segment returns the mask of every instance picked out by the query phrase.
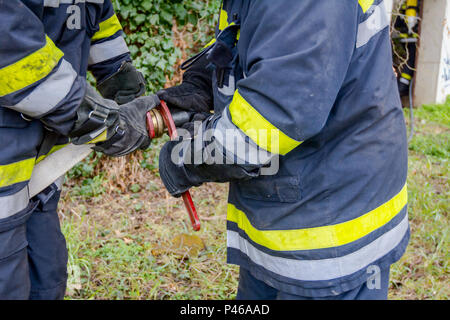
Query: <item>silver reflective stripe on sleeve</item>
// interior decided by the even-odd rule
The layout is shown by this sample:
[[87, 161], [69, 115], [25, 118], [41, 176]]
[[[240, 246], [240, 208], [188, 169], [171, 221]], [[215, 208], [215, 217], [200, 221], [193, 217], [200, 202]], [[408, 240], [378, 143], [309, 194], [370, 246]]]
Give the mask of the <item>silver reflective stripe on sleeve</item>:
[[395, 227], [364, 247], [350, 254], [335, 258], [315, 260], [297, 260], [273, 256], [259, 250], [235, 231], [227, 231], [227, 247], [239, 250], [250, 258], [255, 264], [259, 265], [272, 272], [281, 276], [301, 281], [322, 281], [334, 279], [349, 275], [361, 270], [380, 258], [387, 254], [396, 247], [401, 242], [408, 230], [408, 214], [404, 219]]
[[0, 196], [0, 219], [4, 219], [14, 215], [14, 214], [18, 213], [28, 207], [29, 201], [29, 196], [28, 187], [26, 186], [18, 192], [14, 194], [6, 196]]
[[411, 84], [410, 83], [410, 80], [404, 78], [400, 78], [400, 80], [399, 81], [404, 84], [407, 85]]
[[[57, 8], [61, 5], [59, 4], [74, 4], [74, 1], [74, 0], [44, 0], [44, 7], [50, 7]], [[79, 3], [83, 3], [85, 2], [101, 4], [104, 3], [104, 0], [78, 0], [76, 1], [75, 2], [75, 4]]]
[[115, 39], [100, 43], [92, 45], [90, 49], [90, 54], [88, 63], [91, 65], [105, 61], [125, 53], [129, 52], [127, 45], [123, 37], [120, 36]]
[[44, 0], [44, 7], [51, 7], [55, 8], [59, 7], [60, 3], [61, 0]]
[[275, 155], [259, 147], [238, 128], [232, 122], [228, 113], [228, 109], [225, 109], [217, 123], [214, 132], [214, 140], [218, 145], [220, 150], [224, 148], [226, 152], [227, 163], [232, 164], [232, 162], [236, 156], [237, 164], [247, 164], [264, 165], [271, 161]]
[[67, 95], [70, 91], [77, 76], [76, 72], [68, 61], [62, 59], [61, 63], [57, 70], [40, 84], [27, 96], [14, 106], [8, 107], [12, 109], [32, 117], [38, 117], [43, 115], [55, 108]]
[[371, 38], [381, 31], [385, 28], [389, 26], [389, 20], [384, 1], [369, 10], [373, 10], [372, 14], [363, 22], [359, 24], [357, 37], [356, 48], [360, 48], [369, 42]]

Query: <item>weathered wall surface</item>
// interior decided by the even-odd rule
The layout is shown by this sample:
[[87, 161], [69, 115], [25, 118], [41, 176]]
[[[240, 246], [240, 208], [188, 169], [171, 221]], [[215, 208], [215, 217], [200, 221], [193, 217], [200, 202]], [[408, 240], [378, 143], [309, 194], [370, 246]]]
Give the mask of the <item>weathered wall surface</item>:
[[424, 104], [441, 103], [445, 101], [447, 95], [450, 95], [450, 1], [446, 0], [424, 0], [423, 7], [420, 42], [415, 83], [414, 105], [418, 106]]

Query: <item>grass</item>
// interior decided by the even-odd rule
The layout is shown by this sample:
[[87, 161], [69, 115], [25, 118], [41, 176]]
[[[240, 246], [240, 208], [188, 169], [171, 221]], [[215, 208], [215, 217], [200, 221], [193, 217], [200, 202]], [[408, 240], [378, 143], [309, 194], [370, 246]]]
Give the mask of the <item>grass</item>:
[[[70, 216], [62, 217], [63, 231], [67, 238], [71, 269], [76, 271], [69, 282], [68, 298], [81, 299], [226, 299], [233, 295], [236, 287], [236, 269], [225, 264], [226, 239], [224, 222], [225, 202], [212, 196], [206, 197], [210, 191], [207, 186], [196, 192], [195, 199], [199, 210], [203, 216], [203, 229], [198, 238], [194, 237], [194, 241], [200, 242], [200, 251], [186, 241], [183, 245], [176, 241], [181, 234], [192, 235], [182, 204], [177, 200], [170, 198], [163, 192], [147, 201], [146, 190], [129, 196], [109, 194], [93, 199], [78, 196], [72, 197], [67, 192], [63, 199], [63, 207], [68, 206], [72, 207]], [[225, 188], [213, 190], [225, 194]], [[217, 201], [222, 204], [216, 208]]]
[[[226, 185], [208, 184], [194, 190], [193, 196], [202, 220], [202, 230], [196, 234], [192, 231], [181, 200], [170, 197], [160, 181], [157, 170], [157, 157], [159, 148], [165, 140], [155, 141], [150, 151], [142, 152], [120, 159], [104, 159], [98, 154], [71, 171], [65, 185], [60, 206], [62, 229], [66, 237], [69, 251], [69, 282], [66, 299], [234, 299], [236, 292], [238, 271], [237, 267], [226, 264]], [[448, 299], [450, 292], [448, 281], [448, 230], [449, 194], [448, 185], [449, 169], [450, 101], [443, 105], [425, 106], [415, 111], [415, 124], [416, 132], [409, 146], [409, 214], [412, 232], [411, 242], [404, 257], [392, 267], [389, 299]]]
[[[414, 111], [415, 119], [415, 134], [409, 145], [409, 172], [408, 177], [409, 199], [409, 216], [412, 234], [411, 240], [406, 253], [399, 262], [394, 265], [391, 272], [391, 282], [390, 299], [449, 299], [450, 293], [450, 287], [448, 283], [449, 269], [449, 254], [448, 250], [449, 238], [449, 227], [448, 214], [450, 210], [449, 194], [450, 118], [450, 98], [444, 105], [427, 105]], [[409, 118], [408, 110], [406, 110], [406, 118]]]
[[[202, 218], [202, 231], [196, 235], [192, 231], [182, 201], [169, 196], [159, 178], [156, 167], [158, 151], [165, 140], [155, 142], [151, 150], [120, 159], [104, 159], [97, 161], [98, 153], [88, 160], [89, 165], [81, 164], [69, 174], [73, 179], [66, 181], [60, 205], [62, 230], [66, 237], [69, 251], [69, 284], [66, 298], [71, 299], [229, 299], [235, 295], [237, 284], [237, 267], [226, 265], [226, 237], [225, 232], [226, 196], [226, 186], [208, 184], [195, 190], [192, 195]], [[88, 171], [87, 177], [83, 177], [84, 169]], [[181, 234], [193, 237], [185, 237], [180, 241]]]

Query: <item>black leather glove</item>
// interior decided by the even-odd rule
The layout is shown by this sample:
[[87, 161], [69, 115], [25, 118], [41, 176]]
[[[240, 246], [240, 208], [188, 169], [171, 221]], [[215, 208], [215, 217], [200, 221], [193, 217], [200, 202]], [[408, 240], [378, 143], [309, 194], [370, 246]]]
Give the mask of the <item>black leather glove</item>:
[[[178, 163], [172, 161], [172, 154], [179, 141], [168, 141], [163, 147], [160, 152], [159, 159], [159, 170], [160, 176], [166, 188], [171, 195], [175, 197], [180, 197], [186, 191], [193, 187], [199, 186], [206, 182], [228, 182], [234, 180], [247, 180], [258, 176], [260, 171], [260, 167], [254, 166], [253, 168], [245, 167], [234, 164], [208, 164], [204, 163], [196, 165], [193, 161], [186, 165], [182, 160]], [[193, 142], [186, 140], [180, 143], [190, 144], [185, 148], [193, 148]], [[176, 151], [179, 151], [177, 147]]]
[[[195, 129], [200, 127], [202, 122], [208, 118], [213, 115], [211, 113], [201, 112], [199, 113], [192, 113], [188, 122], [179, 123], [175, 122], [175, 123], [179, 129], [180, 131], [180, 128], [188, 131], [190, 136], [193, 137], [196, 135]], [[174, 120], [175, 121], [175, 117]]]
[[160, 176], [167, 190], [172, 196], [176, 197], [180, 197], [183, 193], [189, 189], [194, 186], [199, 186], [204, 182], [200, 180], [196, 182], [196, 176], [188, 172], [186, 168], [182, 162], [178, 164], [172, 161], [172, 154], [173, 150], [178, 143], [181, 143], [178, 141], [169, 141], [164, 145], [160, 151], [159, 160], [159, 170]]
[[142, 73], [135, 68], [132, 63], [128, 61], [124, 61], [117, 72], [108, 78], [97, 84], [97, 88], [104, 98], [116, 101], [119, 105], [127, 103], [144, 94], [146, 89], [146, 83]]
[[100, 139], [105, 140], [104, 134], [108, 128], [108, 134], [111, 135], [112, 129], [118, 120], [119, 110], [119, 106], [115, 101], [106, 99], [100, 96], [93, 87], [88, 84], [82, 101], [76, 112], [77, 114], [77, 118], [74, 126], [68, 135], [71, 139], [71, 143], [78, 145], [92, 143]]
[[[209, 147], [214, 146], [214, 141], [207, 139], [201, 142], [196, 142], [195, 139], [203, 139], [198, 136], [193, 139], [186, 139], [179, 141], [170, 141], [166, 143], [160, 151], [159, 160], [159, 170], [160, 176], [169, 193], [175, 197], [179, 197], [186, 191], [195, 186], [199, 186], [206, 182], [228, 182], [234, 180], [245, 180], [257, 177], [260, 173], [261, 165], [247, 165], [228, 164], [224, 157], [220, 163], [214, 163], [214, 159], [219, 158], [219, 154], [212, 155], [220, 150]], [[202, 131], [207, 132], [215, 120], [212, 116], [209, 120], [204, 121]]]
[[158, 106], [160, 101], [156, 95], [151, 95], [137, 98], [131, 102], [121, 106], [119, 110], [119, 117], [111, 137], [108, 137], [106, 141], [97, 143], [93, 150], [102, 152], [109, 156], [120, 157], [128, 154], [138, 149], [144, 150], [148, 148], [151, 142], [151, 138], [148, 135], [146, 120], [146, 115], [148, 111]]
[[146, 149], [149, 145], [151, 140], [148, 136], [146, 125], [146, 113], [153, 108], [159, 105], [160, 101], [156, 95], [147, 96], [138, 98], [120, 107], [115, 101], [102, 98], [91, 86], [87, 86], [86, 94], [80, 106], [77, 111], [77, 120], [73, 129], [69, 134], [72, 143], [77, 144], [96, 144], [94, 149], [111, 156], [122, 156], [132, 152], [138, 149]]
[[197, 112], [208, 112], [213, 109], [212, 75], [212, 71], [207, 69], [208, 62], [205, 54], [203, 56], [192, 64], [183, 75], [183, 80], [181, 85], [165, 89], [158, 92], [157, 93], [160, 99], [166, 101], [170, 109], [177, 108], [188, 111]]

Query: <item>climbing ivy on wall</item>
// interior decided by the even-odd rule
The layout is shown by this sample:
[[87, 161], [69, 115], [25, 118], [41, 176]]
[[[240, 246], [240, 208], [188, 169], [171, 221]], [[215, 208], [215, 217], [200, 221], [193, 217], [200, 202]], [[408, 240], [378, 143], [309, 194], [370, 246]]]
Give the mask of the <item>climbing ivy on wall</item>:
[[166, 77], [171, 77], [174, 72], [174, 66], [181, 55], [181, 50], [174, 45], [174, 31], [182, 30], [186, 33], [190, 33], [192, 52], [201, 44], [206, 44], [211, 39], [213, 27], [216, 21], [221, 0], [113, 0], [113, 4], [126, 34], [126, 39], [136, 67], [143, 72], [148, 84], [148, 92], [155, 92], [163, 87], [166, 81]]

